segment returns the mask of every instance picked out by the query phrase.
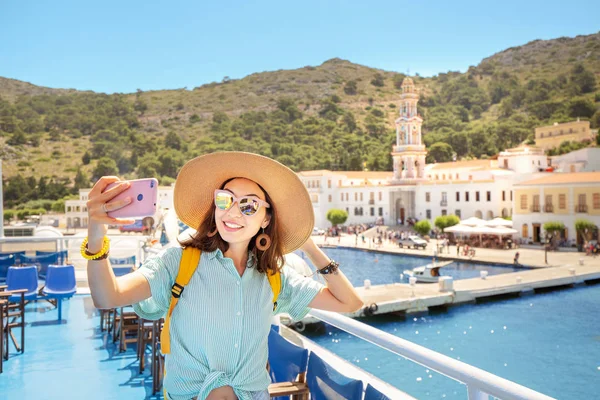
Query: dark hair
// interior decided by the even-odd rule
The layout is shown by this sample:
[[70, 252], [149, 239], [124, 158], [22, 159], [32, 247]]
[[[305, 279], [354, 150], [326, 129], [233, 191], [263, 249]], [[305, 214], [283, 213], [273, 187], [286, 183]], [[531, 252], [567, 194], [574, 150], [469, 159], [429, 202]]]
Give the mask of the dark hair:
[[[261, 228], [257, 233], [249, 242], [248, 248], [254, 256], [257, 270], [264, 273], [268, 271], [271, 273], [278, 271], [283, 267], [283, 250], [280, 238], [280, 230], [278, 224], [276, 208], [267, 192], [257, 183], [259, 187], [265, 195], [265, 200], [270, 204], [270, 208], [266, 208], [266, 212], [270, 217], [270, 221], [264, 232], [271, 238], [271, 245], [267, 250], [261, 251], [256, 248], [256, 237], [263, 232]], [[203, 252], [212, 252], [219, 249], [224, 253], [228, 250], [229, 244], [221, 238], [217, 230], [215, 220], [215, 207], [213, 206], [201, 222], [195, 234], [189, 238], [179, 242], [184, 248], [189, 246], [200, 249]], [[219, 188], [223, 190], [227, 183], [237, 178], [232, 178], [225, 181]], [[217, 231], [214, 236], [208, 236], [208, 234]]]

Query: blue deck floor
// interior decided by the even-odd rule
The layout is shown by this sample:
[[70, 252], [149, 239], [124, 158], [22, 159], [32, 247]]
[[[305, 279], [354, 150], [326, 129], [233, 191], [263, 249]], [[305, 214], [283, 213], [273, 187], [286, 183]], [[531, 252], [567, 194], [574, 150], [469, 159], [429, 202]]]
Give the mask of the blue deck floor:
[[[149, 364], [143, 374], [138, 374], [135, 344], [129, 344], [127, 352], [120, 353], [118, 348], [99, 327], [99, 314], [89, 296], [76, 296], [70, 300], [63, 302], [63, 324], [57, 324], [58, 310], [44, 300], [27, 305], [25, 350], [23, 354], [17, 353], [11, 342], [9, 346], [10, 358], [4, 364], [4, 371], [0, 376], [0, 399], [31, 399], [58, 400], [81, 399], [89, 400], [124, 399], [161, 399], [162, 395], [152, 396], [152, 385]], [[20, 333], [17, 329], [15, 332], [19, 338]]]

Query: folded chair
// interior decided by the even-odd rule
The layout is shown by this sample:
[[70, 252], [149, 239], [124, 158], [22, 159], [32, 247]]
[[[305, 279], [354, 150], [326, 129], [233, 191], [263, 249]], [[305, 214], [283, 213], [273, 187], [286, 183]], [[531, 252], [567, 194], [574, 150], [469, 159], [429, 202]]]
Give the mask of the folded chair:
[[76, 282], [74, 266], [72, 265], [49, 265], [46, 280], [46, 285], [43, 289], [43, 293], [49, 298], [56, 299], [58, 311], [58, 322], [62, 321], [62, 300], [65, 298], [71, 298], [76, 292]]
[[5, 338], [4, 331], [4, 316], [5, 312], [4, 310], [8, 303], [6, 300], [1, 300], [0, 298], [0, 375], [3, 371], [4, 351], [4, 342]]
[[273, 327], [270, 331], [268, 340], [269, 358], [269, 373], [272, 383], [269, 387], [269, 391], [270, 397], [279, 400], [284, 400], [288, 399], [290, 395], [295, 399], [301, 400], [308, 399], [309, 392], [306, 383], [306, 372], [308, 361], [308, 350], [300, 347], [292, 343], [280, 335]]
[[379, 391], [369, 384], [367, 384], [367, 389], [366, 387], [365, 395], [363, 400], [391, 400], [390, 398], [383, 394]]
[[310, 390], [311, 400], [332, 400], [334, 399], [361, 400], [363, 395], [363, 384], [362, 380], [355, 380], [342, 375], [313, 352], [311, 352], [309, 359], [307, 373], [307, 383]]

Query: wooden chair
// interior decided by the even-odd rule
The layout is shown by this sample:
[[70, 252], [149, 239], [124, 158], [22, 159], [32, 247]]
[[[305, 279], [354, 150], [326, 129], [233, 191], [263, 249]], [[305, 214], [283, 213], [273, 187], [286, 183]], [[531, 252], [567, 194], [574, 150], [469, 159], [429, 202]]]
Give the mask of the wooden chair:
[[0, 300], [0, 375], [3, 371], [4, 351], [4, 342], [5, 338], [4, 333], [4, 309], [7, 305], [9, 303], [5, 300]]
[[164, 357], [160, 351], [160, 335], [164, 325], [164, 319], [153, 321], [152, 328], [152, 357], [151, 361], [152, 383], [152, 394], [154, 395], [161, 390], [164, 370]]
[[139, 374], [143, 373], [145, 368], [145, 359], [147, 346], [152, 344], [152, 340], [154, 321], [146, 320], [140, 317], [138, 320], [137, 347], [137, 357], [139, 361]]
[[121, 307], [120, 309], [118, 327], [119, 344], [120, 352], [127, 352], [127, 343], [137, 343], [138, 325], [138, 321], [139, 317], [132, 311], [125, 311], [125, 307]]
[[[2, 334], [4, 338], [2, 343], [4, 347], [3, 358], [8, 361], [9, 355], [9, 337], [18, 353], [23, 353], [25, 345], [25, 294], [29, 291], [25, 289], [14, 290], [10, 291], [6, 290], [7, 286], [0, 286], [0, 301], [5, 302], [2, 314]], [[19, 343], [16, 338], [13, 332], [14, 328], [21, 328], [21, 339]]]

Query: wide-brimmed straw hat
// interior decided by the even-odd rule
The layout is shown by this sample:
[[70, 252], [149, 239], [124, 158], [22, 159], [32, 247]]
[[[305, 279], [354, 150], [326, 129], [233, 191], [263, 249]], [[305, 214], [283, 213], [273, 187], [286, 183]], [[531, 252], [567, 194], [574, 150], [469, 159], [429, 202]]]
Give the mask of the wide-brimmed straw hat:
[[284, 253], [289, 253], [299, 248], [311, 235], [314, 225], [314, 216], [312, 204], [307, 190], [297, 175], [292, 170], [280, 163], [267, 157], [251, 153], [231, 151], [207, 154], [193, 159], [185, 164], [179, 172], [174, 189], [174, 205], [177, 215], [182, 222], [195, 229], [199, 227], [206, 214], [214, 205], [214, 191], [229, 179], [239, 177], [248, 179], [257, 183], [268, 193], [275, 211]]

